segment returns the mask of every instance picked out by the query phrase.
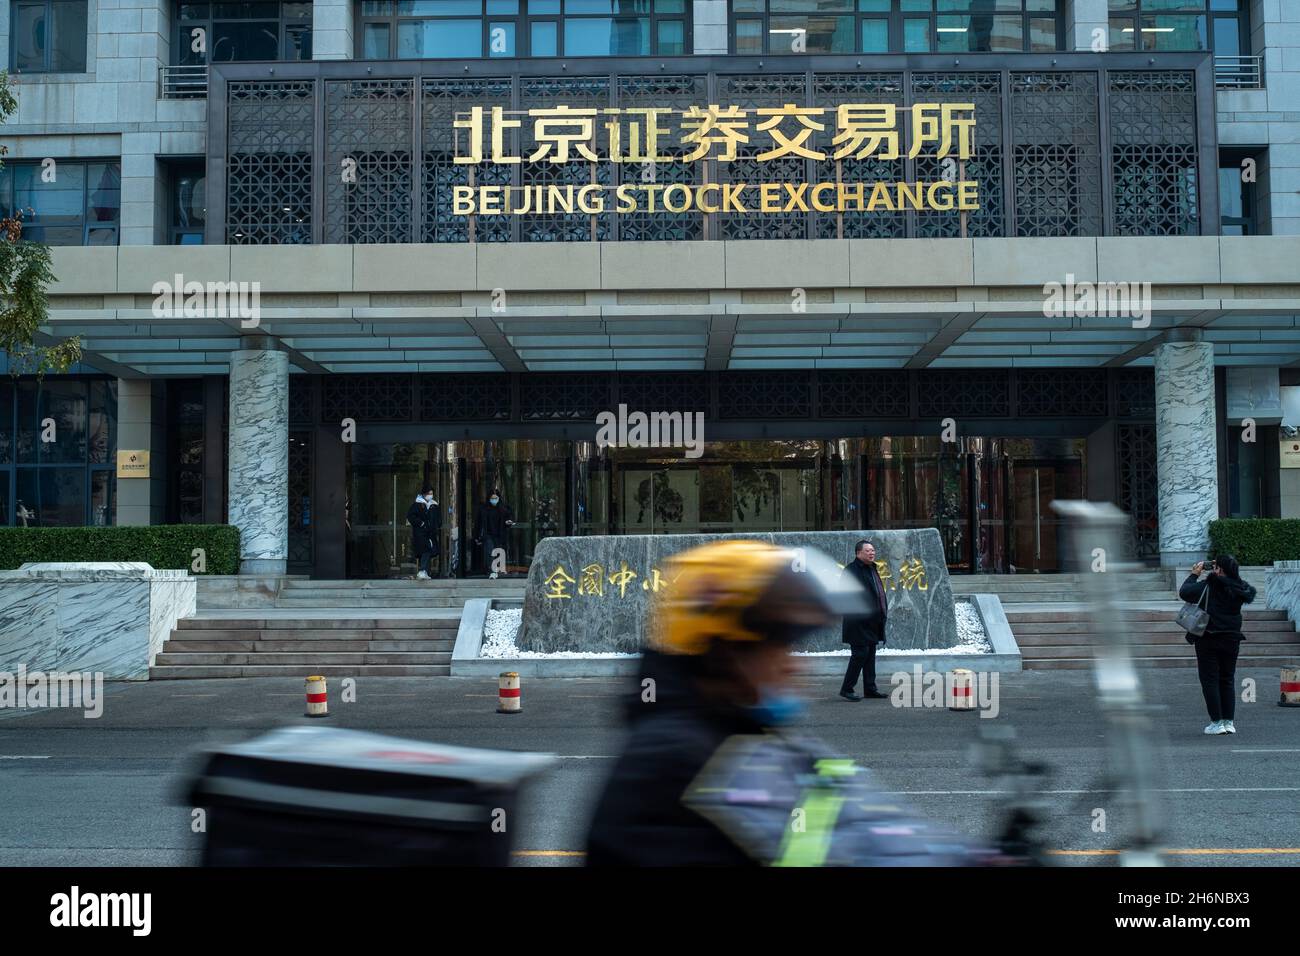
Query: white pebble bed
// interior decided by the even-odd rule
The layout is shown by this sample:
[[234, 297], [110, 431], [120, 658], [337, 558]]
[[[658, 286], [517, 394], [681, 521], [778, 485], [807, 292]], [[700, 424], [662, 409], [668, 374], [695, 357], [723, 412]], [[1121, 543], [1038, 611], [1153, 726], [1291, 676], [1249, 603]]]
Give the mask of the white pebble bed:
[[[944, 648], [912, 649], [902, 649], [886, 646], [877, 650], [877, 656], [906, 655], [923, 655], [946, 656], [969, 654], [986, 654], [992, 652], [992, 646], [987, 636], [977, 610], [971, 602], [959, 600], [954, 603], [958, 640], [956, 645]], [[846, 647], [838, 650], [794, 653], [804, 656], [847, 656], [851, 651]]]
[[[638, 655], [613, 652], [540, 652], [519, 650], [515, 642], [522, 620], [522, 608], [489, 610], [486, 617], [484, 637], [479, 654], [480, 659], [505, 659], [626, 658]], [[913, 650], [885, 647], [878, 650], [878, 656], [901, 655], [936, 655], [985, 654], [993, 651], [975, 606], [970, 601], [957, 601], [954, 605], [959, 643], [953, 647]], [[846, 647], [838, 650], [795, 653], [801, 656], [847, 656], [850, 650]]]
[[522, 620], [522, 608], [509, 609], [490, 609], [486, 616], [484, 638], [479, 651], [479, 659], [554, 659], [577, 658], [633, 658], [639, 655], [613, 652], [542, 652], [519, 650], [515, 642]]

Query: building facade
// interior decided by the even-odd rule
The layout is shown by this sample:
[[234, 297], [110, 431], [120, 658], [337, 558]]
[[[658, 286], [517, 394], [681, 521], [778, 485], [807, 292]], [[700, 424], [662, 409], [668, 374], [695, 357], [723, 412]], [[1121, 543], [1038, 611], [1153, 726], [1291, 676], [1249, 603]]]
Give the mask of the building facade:
[[[952, 571], [1055, 571], [1068, 567], [1051, 500], [1113, 500], [1133, 516], [1133, 553], [1146, 562], [1185, 563], [1206, 550], [1208, 521], [1222, 516], [1300, 516], [1300, 471], [1288, 457], [1289, 399], [1300, 375], [1300, 7], [1281, 0], [393, 0], [211, 3], [127, 0], [12, 0], [0, 12], [20, 108], [4, 127], [0, 207], [24, 211], [25, 234], [56, 247], [49, 336], [81, 336], [85, 362], [69, 376], [17, 377], [0, 396], [0, 507], [4, 524], [236, 523], [246, 572], [365, 577], [413, 573], [405, 507], [429, 483], [444, 512], [441, 573], [483, 573], [473, 541], [475, 506], [496, 486], [515, 512], [508, 562], [521, 569], [545, 535], [939, 526]], [[703, 422], [696, 449], [600, 437], [601, 416], [641, 412]], [[114, 468], [118, 452], [150, 452], [147, 478]]]

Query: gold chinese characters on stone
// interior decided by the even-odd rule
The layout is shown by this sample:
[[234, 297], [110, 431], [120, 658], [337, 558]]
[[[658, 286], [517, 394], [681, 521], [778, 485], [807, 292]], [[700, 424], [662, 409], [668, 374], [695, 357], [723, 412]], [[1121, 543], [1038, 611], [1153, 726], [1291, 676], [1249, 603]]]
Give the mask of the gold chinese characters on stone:
[[[639, 590], [653, 594], [671, 587], [672, 582], [665, 578], [659, 568], [652, 567], [644, 576], [628, 566], [627, 561], [621, 561], [618, 568], [607, 568], [597, 563], [587, 564], [579, 569], [577, 578], [573, 577], [563, 564], [558, 564], [543, 580], [543, 597], [549, 600], [569, 600], [575, 597], [614, 597], [625, 599]], [[925, 566], [919, 558], [912, 557], [899, 562], [896, 577], [887, 560], [879, 559], [875, 562], [885, 591], [895, 591], [901, 586], [903, 590], [928, 590]]]

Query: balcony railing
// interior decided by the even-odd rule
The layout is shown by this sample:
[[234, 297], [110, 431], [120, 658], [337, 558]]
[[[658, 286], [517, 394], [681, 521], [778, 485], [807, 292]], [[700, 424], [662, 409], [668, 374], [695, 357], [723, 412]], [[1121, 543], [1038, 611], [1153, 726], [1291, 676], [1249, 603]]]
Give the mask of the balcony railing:
[[1263, 85], [1263, 56], [1227, 55], [1214, 55], [1216, 86], [1220, 89], [1260, 89]]
[[164, 99], [199, 99], [206, 98], [208, 89], [208, 68], [205, 64], [191, 66], [170, 66], [159, 68], [159, 98]]

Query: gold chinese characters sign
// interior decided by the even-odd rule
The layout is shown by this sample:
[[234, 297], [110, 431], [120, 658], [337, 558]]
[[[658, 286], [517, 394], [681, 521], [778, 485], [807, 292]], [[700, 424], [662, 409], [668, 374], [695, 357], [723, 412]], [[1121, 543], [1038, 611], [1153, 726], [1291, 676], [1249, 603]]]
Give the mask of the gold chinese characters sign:
[[[664, 577], [660, 569], [652, 567], [643, 575], [629, 567], [623, 560], [618, 568], [608, 568], [598, 563], [591, 563], [576, 569], [576, 578], [563, 563], [557, 564], [544, 578], [542, 595], [546, 601], [580, 598], [613, 596], [624, 600], [639, 587], [642, 592], [657, 593], [671, 586], [673, 582]], [[919, 558], [911, 557], [898, 564], [898, 575], [894, 575], [887, 560], [875, 561], [884, 588], [889, 592], [897, 589], [927, 591], [926, 568]]]
[[[978, 182], [962, 179], [964, 161], [972, 156], [976, 120], [974, 103], [920, 103], [907, 107], [865, 103], [826, 108], [794, 106], [749, 109], [715, 105], [678, 110], [663, 108], [577, 108], [564, 105], [511, 112], [502, 107], [474, 107], [453, 122], [457, 130], [457, 164], [641, 164], [641, 182], [546, 185], [454, 185], [453, 214], [486, 216], [528, 214], [666, 212], [735, 213], [949, 211], [979, 210]], [[721, 164], [741, 160], [760, 164], [784, 158], [837, 162], [834, 182], [732, 182], [655, 183], [655, 165], [707, 162], [706, 173], [716, 174]], [[928, 182], [844, 182], [840, 176], [840, 160], [895, 159], [924, 157], [943, 161], [944, 178]], [[512, 131], [529, 123], [533, 147], [514, 153], [506, 143]], [[828, 149], [817, 149], [813, 135], [834, 128]], [[598, 147], [598, 132], [603, 126], [605, 149]]]

